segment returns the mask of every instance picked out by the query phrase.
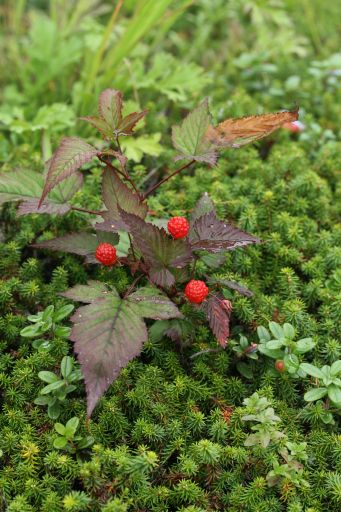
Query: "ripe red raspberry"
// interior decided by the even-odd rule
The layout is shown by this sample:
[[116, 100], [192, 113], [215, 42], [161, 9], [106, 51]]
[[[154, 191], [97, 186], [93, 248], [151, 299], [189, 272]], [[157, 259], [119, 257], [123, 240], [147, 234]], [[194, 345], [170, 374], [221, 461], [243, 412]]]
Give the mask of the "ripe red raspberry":
[[285, 364], [283, 360], [276, 360], [275, 365], [276, 370], [281, 373], [285, 372]]
[[173, 217], [168, 221], [168, 225], [167, 225], [169, 233], [173, 236], [174, 239], [178, 239], [186, 237], [188, 235], [190, 226], [189, 223], [186, 218], [182, 217]]
[[96, 251], [95, 256], [97, 260], [101, 263], [106, 266], [111, 266], [115, 264], [117, 260], [117, 256], [116, 249], [115, 247], [108, 243], [100, 243], [97, 248]]
[[204, 301], [210, 291], [204, 282], [200, 280], [192, 280], [187, 283], [187, 284], [185, 288], [185, 294], [188, 299], [191, 303], [196, 303], [198, 304]]

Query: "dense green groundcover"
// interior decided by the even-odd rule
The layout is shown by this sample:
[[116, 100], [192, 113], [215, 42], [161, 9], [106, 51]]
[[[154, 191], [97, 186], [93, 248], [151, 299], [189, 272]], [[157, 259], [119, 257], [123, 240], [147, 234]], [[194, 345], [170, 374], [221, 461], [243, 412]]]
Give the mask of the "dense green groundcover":
[[[189, 306], [184, 306], [197, 322], [192, 342], [180, 346], [169, 339], [150, 336], [141, 357], [131, 362], [101, 400], [90, 421], [86, 420], [85, 390], [80, 380], [64, 402], [58, 420], [49, 419], [45, 406], [33, 403], [45, 383], [37, 376], [42, 370], [59, 373], [63, 355], [73, 356], [71, 343], [61, 336], [44, 335], [50, 342], [48, 350], [35, 348], [30, 338], [20, 336], [20, 331], [31, 323], [26, 318], [52, 304], [57, 308], [70, 302], [57, 295], [76, 283], [85, 283], [90, 276], [125, 290], [131, 279], [123, 268], [108, 269], [84, 264], [83, 258], [30, 248], [32, 242], [75, 231], [85, 225], [84, 214], [72, 211], [62, 218], [42, 215], [16, 216], [16, 204], [5, 203], [1, 215], [2, 242], [0, 246], [0, 384], [1, 388], [0, 443], [0, 510], [9, 512], [148, 511], [198, 512], [219, 510], [233, 512], [339, 512], [341, 505], [341, 455], [340, 410], [331, 404], [331, 416], [320, 403], [307, 405], [303, 394], [315, 385], [314, 377], [296, 379], [274, 370], [274, 360], [242, 358], [250, 372], [248, 377], [238, 372], [236, 347], [241, 333], [251, 342], [258, 342], [256, 328], [272, 321], [294, 325], [298, 338], [312, 337], [316, 345], [303, 359], [319, 367], [341, 359], [341, 192], [340, 93], [337, 82], [341, 61], [337, 36], [328, 38], [334, 27], [335, 14], [316, 1], [316, 11], [305, 2], [305, 20], [300, 19], [292, 2], [249, 2], [201, 1], [196, 6], [180, 14], [172, 28], [166, 24], [163, 32], [156, 28], [126, 56], [130, 59], [120, 68], [122, 77], [130, 69], [125, 87], [120, 79], [99, 84], [123, 88], [126, 98], [150, 108], [150, 114], [134, 142], [126, 142], [135, 178], [149, 185], [171, 160], [169, 126], [178, 122], [182, 112], [209, 94], [217, 118], [257, 112], [260, 105], [269, 111], [291, 106], [295, 99], [300, 103], [305, 129], [300, 135], [283, 130], [259, 145], [225, 152], [215, 169], [197, 167], [166, 185], [149, 203], [156, 218], [188, 214], [204, 191], [209, 192], [221, 217], [231, 219], [241, 228], [262, 238], [263, 244], [234, 251], [216, 271], [218, 277], [241, 282], [255, 293], [251, 298], [226, 290], [225, 297], [233, 301], [232, 336], [228, 348], [191, 357], [195, 352], [218, 347], [206, 326]], [[83, 92], [84, 76], [70, 76], [79, 83], [70, 99], [64, 67], [44, 81], [44, 76], [30, 89], [28, 76], [45, 62], [38, 27], [30, 36], [25, 63], [15, 82], [9, 75], [16, 68], [14, 39], [3, 37], [1, 47], [10, 48], [6, 80], [13, 82], [4, 91], [0, 115], [3, 131], [0, 135], [0, 152], [4, 172], [19, 167], [42, 169], [42, 154], [50, 156], [49, 144], [56, 146], [62, 129], [79, 134], [74, 115], [85, 112], [74, 99], [76, 93], [88, 103], [96, 104], [96, 94], [89, 100]], [[250, 406], [242, 402], [256, 392], [274, 409], [276, 430], [286, 435], [282, 442], [272, 439], [267, 447], [245, 445], [253, 424], [242, 418], [250, 412]], [[56, 421], [63, 424], [75, 416], [80, 420], [77, 434], [94, 437], [94, 445], [78, 450], [56, 448]], [[178, 71], [176, 87], [169, 78], [162, 83], [151, 72], [149, 85], [140, 86], [133, 82], [143, 78], [143, 61], [148, 69], [159, 51], [169, 52], [170, 68]], [[274, 486], [269, 486], [268, 473], [287, 463], [279, 451], [287, 443], [304, 443], [301, 470], [294, 474], [284, 471]], [[100, 169], [88, 164], [84, 172], [86, 187], [74, 197], [74, 205], [99, 209]], [[74, 29], [75, 56], [83, 50], [76, 42], [94, 32], [100, 38], [107, 20], [92, 15]], [[65, 118], [50, 124], [45, 118], [33, 121], [39, 107], [63, 102]], [[181, 81], [182, 62], [192, 62], [188, 80]], [[128, 2], [117, 36], [125, 25], [134, 2]], [[58, 45], [71, 44], [69, 34], [62, 35]], [[234, 29], [236, 50], [225, 50], [226, 40], [232, 45]], [[247, 39], [254, 41], [253, 51], [246, 51]], [[75, 65], [84, 70], [85, 63], [75, 57]], [[58, 117], [59, 106], [46, 115]], [[15, 34], [20, 42], [25, 25]], [[23, 123], [37, 123], [34, 131]], [[196, 64], [206, 67], [207, 73], [195, 68]], [[96, 143], [91, 132], [82, 133]], [[39, 2], [27, 2], [30, 9]], [[53, 8], [48, 22], [53, 24]], [[322, 21], [318, 31], [315, 19]], [[140, 152], [148, 154], [141, 161]], [[66, 317], [60, 324], [69, 325]]]

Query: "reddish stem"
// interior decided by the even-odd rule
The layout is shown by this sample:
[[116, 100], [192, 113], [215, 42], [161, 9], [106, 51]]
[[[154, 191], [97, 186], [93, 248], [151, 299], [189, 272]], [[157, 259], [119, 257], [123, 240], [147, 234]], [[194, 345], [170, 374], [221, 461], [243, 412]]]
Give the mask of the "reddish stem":
[[164, 178], [159, 182], [148, 190], [144, 195], [143, 197], [143, 201], [152, 193], [163, 184], [176, 175], [189, 167], [194, 163], [195, 163], [195, 160], [193, 160], [188, 163], [175, 171], [168, 176]]
[[71, 206], [71, 210], [82, 212], [90, 214], [99, 215], [101, 215], [102, 212], [100, 211], [96, 211], [84, 208], [79, 207]]

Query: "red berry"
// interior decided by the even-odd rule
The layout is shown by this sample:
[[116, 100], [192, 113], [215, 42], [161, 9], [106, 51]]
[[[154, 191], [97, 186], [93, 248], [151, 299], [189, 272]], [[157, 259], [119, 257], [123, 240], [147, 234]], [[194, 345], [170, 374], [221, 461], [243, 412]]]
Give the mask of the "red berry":
[[281, 373], [285, 372], [285, 364], [283, 360], [276, 360], [275, 365], [276, 370]]
[[178, 239], [186, 237], [188, 235], [190, 226], [189, 223], [186, 218], [182, 217], [173, 217], [168, 221], [168, 225], [167, 225], [169, 233], [173, 236], [174, 239]]
[[185, 288], [185, 294], [188, 299], [191, 303], [198, 303], [198, 304], [204, 301], [210, 291], [204, 282], [200, 280], [192, 280], [187, 283], [187, 284]]
[[97, 248], [96, 251], [95, 256], [98, 261], [104, 265], [109, 266], [113, 265], [115, 264], [117, 260], [117, 256], [116, 249], [115, 247], [108, 243], [100, 243]]

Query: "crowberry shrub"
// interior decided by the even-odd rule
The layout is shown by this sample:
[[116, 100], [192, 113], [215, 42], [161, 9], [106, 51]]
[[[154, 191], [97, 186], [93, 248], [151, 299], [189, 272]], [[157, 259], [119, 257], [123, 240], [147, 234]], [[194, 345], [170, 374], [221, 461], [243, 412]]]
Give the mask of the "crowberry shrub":
[[[87, 262], [111, 266], [115, 264], [119, 255], [121, 266], [131, 272], [131, 283], [122, 292], [122, 287], [94, 279], [86, 285], [77, 285], [61, 294], [69, 299], [87, 304], [78, 309], [71, 319], [73, 323], [71, 338], [85, 378], [89, 416], [105, 391], [131, 359], [139, 355], [149, 335], [144, 318], [164, 321], [166, 334], [169, 330], [181, 339], [184, 325], [192, 323], [185, 297], [201, 311], [201, 318], [205, 317], [218, 343], [225, 349], [229, 336], [232, 305], [223, 294], [223, 290], [230, 287], [242, 294], [253, 294], [237, 283], [215, 279], [208, 275], [210, 268], [216, 268], [226, 252], [260, 242], [258, 238], [220, 219], [209, 196], [205, 193], [195, 207], [189, 220], [182, 217], [174, 217], [168, 221], [168, 232], [156, 222], [152, 223], [148, 218], [148, 197], [165, 182], [199, 162], [201, 166], [205, 164], [215, 165], [220, 149], [239, 146], [260, 138], [298, 117], [297, 111], [277, 113], [226, 121], [213, 127], [207, 101], [202, 102], [179, 126], [173, 127], [172, 139], [177, 159], [186, 161], [151, 187], [141, 189], [131, 175], [129, 163], [121, 148], [120, 137], [133, 135], [136, 124], [146, 116], [146, 111], [134, 112], [124, 116], [122, 92], [107, 88], [99, 97], [98, 116], [82, 118], [100, 133], [105, 142], [98, 148], [77, 137], [65, 137], [49, 161], [45, 183], [42, 187], [40, 198], [22, 197], [19, 214], [50, 213], [62, 215], [74, 210], [96, 216], [84, 232], [70, 234], [34, 244], [39, 248], [71, 252], [85, 257]], [[102, 200], [104, 207], [100, 212], [74, 206], [70, 200], [82, 185], [83, 178], [79, 170], [84, 164], [89, 164], [96, 157], [102, 170]], [[184, 292], [182, 284], [190, 278]], [[59, 191], [65, 187], [65, 194]]]

